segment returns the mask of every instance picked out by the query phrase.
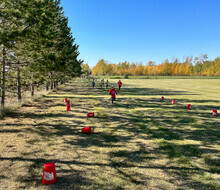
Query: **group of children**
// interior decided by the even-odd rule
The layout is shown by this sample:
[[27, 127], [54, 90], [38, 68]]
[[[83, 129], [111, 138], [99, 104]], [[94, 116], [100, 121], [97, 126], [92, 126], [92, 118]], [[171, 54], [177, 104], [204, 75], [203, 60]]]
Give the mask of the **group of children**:
[[[111, 99], [112, 105], [113, 103], [116, 99], [116, 96], [117, 92], [115, 88], [114, 87], [113, 85], [109, 91], [110, 96], [111, 94]], [[102, 79], [99, 84], [102, 89], [102, 85], [104, 88], [104, 79]], [[121, 89], [122, 83], [119, 79], [118, 83], [119, 91]], [[109, 85], [109, 81], [107, 79], [106, 83], [106, 87], [107, 89]], [[93, 77], [93, 82], [92, 83], [94, 89], [95, 86], [95, 80]]]
[[[102, 79], [99, 84], [99, 85], [101, 88], [104, 87], [104, 83], [105, 85], [104, 80], [105, 79]], [[93, 82], [92, 83], [94, 89], [95, 86], [95, 79], [93, 77]], [[106, 87], [107, 89], [109, 85], [109, 81], [107, 79], [106, 83]]]

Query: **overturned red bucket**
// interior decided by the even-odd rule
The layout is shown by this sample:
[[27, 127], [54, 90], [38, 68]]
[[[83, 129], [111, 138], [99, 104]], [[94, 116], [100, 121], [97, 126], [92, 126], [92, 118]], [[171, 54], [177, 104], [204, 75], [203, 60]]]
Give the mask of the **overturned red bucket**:
[[175, 99], [173, 99], [171, 103], [174, 104], [175, 104]]
[[57, 178], [56, 174], [55, 165], [53, 162], [48, 162], [50, 163], [46, 163], [44, 166], [42, 181], [42, 182], [44, 185], [48, 185], [53, 184], [57, 182]]
[[217, 116], [218, 115], [217, 110], [213, 110], [212, 115], [213, 116]]
[[191, 109], [191, 104], [187, 104], [187, 109]]
[[66, 103], [66, 111], [71, 111], [70, 105], [70, 101], [67, 100]]
[[89, 112], [91, 113], [87, 113], [87, 117], [94, 117], [94, 112]]
[[92, 132], [92, 128], [90, 127], [86, 127], [82, 128], [82, 133], [87, 134], [91, 134]]

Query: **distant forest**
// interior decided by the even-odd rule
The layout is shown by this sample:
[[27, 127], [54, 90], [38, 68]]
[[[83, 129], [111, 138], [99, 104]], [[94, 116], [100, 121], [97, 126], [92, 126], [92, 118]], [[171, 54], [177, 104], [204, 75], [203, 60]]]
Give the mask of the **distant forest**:
[[119, 64], [110, 63], [103, 59], [99, 60], [96, 66], [92, 68], [92, 75], [109, 75], [113, 76], [118, 75], [124, 76], [122, 75], [140, 76], [144, 75], [145, 76], [220, 76], [220, 57], [218, 57], [212, 61], [208, 61], [208, 56], [204, 54], [198, 57], [188, 56], [182, 61], [176, 58], [172, 62], [167, 59], [162, 63], [158, 65], [151, 61], [149, 61], [146, 65], [127, 62], [128, 61], [117, 63]]

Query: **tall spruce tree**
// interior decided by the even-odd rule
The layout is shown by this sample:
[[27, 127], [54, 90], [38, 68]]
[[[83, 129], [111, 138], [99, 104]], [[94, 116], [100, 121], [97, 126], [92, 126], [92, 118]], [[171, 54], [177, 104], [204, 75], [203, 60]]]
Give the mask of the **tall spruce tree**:
[[45, 81], [48, 88], [48, 81], [53, 85], [57, 86], [57, 81], [67, 78], [76, 76], [81, 74], [81, 69], [80, 65], [82, 61], [78, 59], [78, 45], [74, 43], [74, 39], [68, 26], [68, 20], [65, 16], [58, 0], [10, 0], [2, 0], [0, 3], [0, 46], [1, 60], [0, 64], [1, 68], [0, 77], [1, 75], [1, 107], [4, 107], [5, 101], [5, 88], [6, 82], [14, 89], [17, 85], [17, 97], [20, 102], [21, 100], [21, 90], [22, 86], [26, 89], [27, 84], [31, 86], [31, 95], [34, 95], [34, 88], [35, 84]]

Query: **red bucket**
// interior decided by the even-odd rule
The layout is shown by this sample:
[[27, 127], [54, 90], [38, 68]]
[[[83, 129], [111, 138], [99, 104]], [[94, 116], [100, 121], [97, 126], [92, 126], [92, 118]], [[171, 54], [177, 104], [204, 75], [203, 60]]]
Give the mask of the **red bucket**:
[[42, 182], [44, 185], [48, 185], [53, 184], [57, 182], [56, 172], [55, 168], [55, 164], [52, 162], [48, 162], [50, 163], [46, 163], [44, 166], [42, 181]]
[[161, 98], [162, 102], [164, 99], [163, 95]]
[[90, 127], [86, 127], [82, 128], [82, 133], [87, 134], [91, 134], [92, 132], [92, 128]]
[[66, 103], [66, 111], [71, 111], [70, 104], [70, 102], [68, 100]]
[[187, 104], [187, 109], [191, 109], [191, 104]]
[[213, 116], [217, 116], [218, 115], [217, 110], [213, 110], [212, 115]]
[[87, 113], [87, 117], [94, 117], [94, 112], [89, 112], [91, 113]]
[[172, 104], [175, 104], [175, 99], [173, 99], [172, 102]]

